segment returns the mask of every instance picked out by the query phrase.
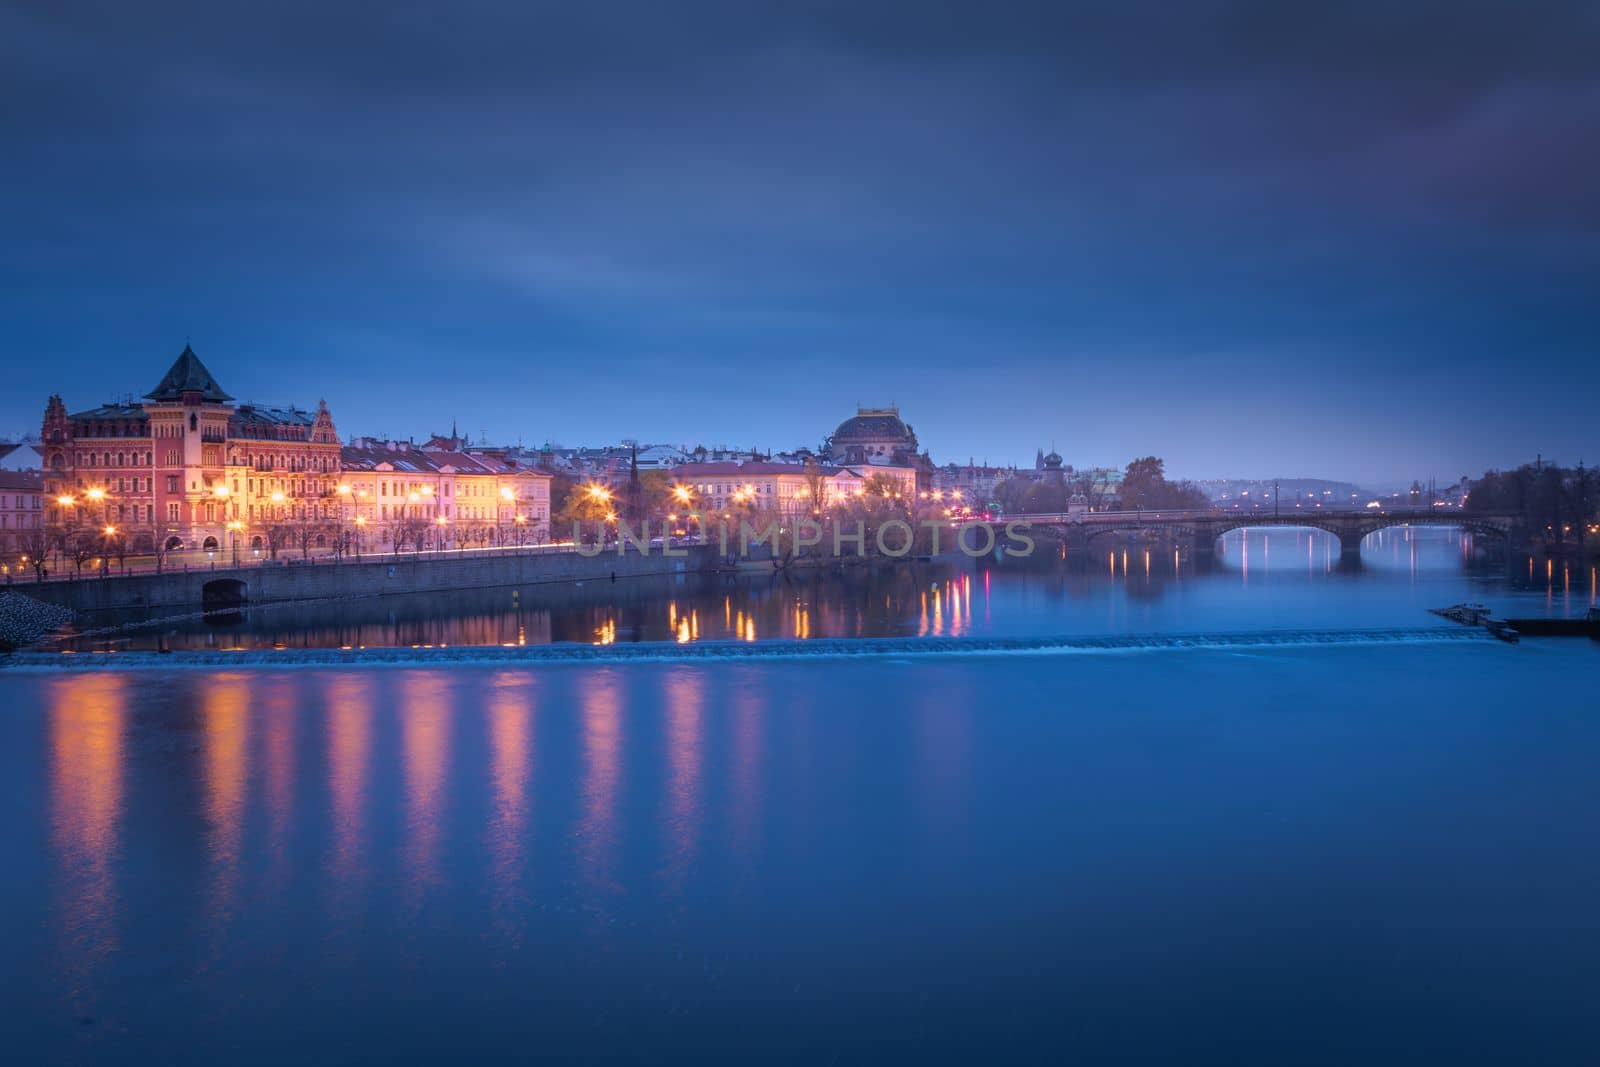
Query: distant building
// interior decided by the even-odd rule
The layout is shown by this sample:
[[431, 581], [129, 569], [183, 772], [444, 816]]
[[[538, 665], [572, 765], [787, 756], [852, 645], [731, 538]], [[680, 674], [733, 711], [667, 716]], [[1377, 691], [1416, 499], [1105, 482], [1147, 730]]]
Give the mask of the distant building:
[[825, 455], [829, 461], [837, 463], [881, 463], [911, 466], [918, 449], [918, 441], [912, 428], [900, 418], [898, 408], [858, 408], [857, 414], [841, 423], [825, 443]]
[[22, 569], [21, 556], [43, 551], [42, 536], [44, 510], [42, 505], [43, 485], [42, 475], [37, 471], [0, 470], [0, 561], [9, 575]]
[[856, 415], [842, 422], [824, 442], [821, 459], [827, 463], [846, 466], [863, 465], [901, 467], [915, 472], [916, 490], [926, 492], [932, 486], [935, 468], [927, 452], [920, 452], [917, 438], [912, 427], [901, 418], [897, 407], [869, 408], [858, 406]]
[[418, 447], [410, 443], [357, 438], [341, 450], [338, 493], [345, 529], [358, 532], [363, 550], [430, 545], [454, 548], [546, 543], [550, 535], [550, 474], [495, 454]]
[[674, 483], [688, 488], [689, 500], [684, 507], [709, 512], [746, 506], [759, 510], [799, 515], [843, 504], [865, 495], [869, 480], [878, 475], [892, 480], [897, 496], [908, 501], [915, 500], [917, 472], [909, 467], [861, 464], [846, 466], [819, 464], [808, 465], [752, 460], [741, 463], [727, 462], [681, 464], [674, 471]]
[[974, 464], [970, 459], [967, 465], [949, 464], [936, 468], [932, 483], [933, 490], [943, 493], [959, 493], [961, 499], [973, 502], [975, 506], [981, 507], [996, 500], [996, 488], [1007, 479], [1015, 475], [1015, 468]]
[[41, 471], [43, 466], [43, 453], [37, 444], [26, 442], [19, 443], [0, 443], [0, 470], [11, 471]]

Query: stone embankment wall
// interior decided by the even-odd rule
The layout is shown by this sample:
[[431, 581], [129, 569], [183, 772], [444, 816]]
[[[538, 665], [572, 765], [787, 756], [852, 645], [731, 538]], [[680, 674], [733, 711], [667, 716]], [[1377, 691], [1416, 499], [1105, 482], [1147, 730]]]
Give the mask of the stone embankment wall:
[[46, 602], [12, 591], [0, 593], [0, 651], [8, 651], [32, 644], [71, 621], [72, 611], [62, 606]]
[[575, 552], [540, 552], [444, 557], [383, 557], [327, 563], [282, 562], [277, 565], [203, 568], [154, 574], [86, 578], [37, 584], [18, 582], [14, 589], [36, 600], [50, 602], [80, 612], [153, 608], [194, 608], [223, 605], [233, 599], [249, 604], [388, 595], [572, 581], [605, 580], [698, 572], [716, 565], [715, 551], [706, 545], [679, 549], [684, 555], [663, 556], [657, 549], [646, 555], [632, 549], [620, 555], [613, 548], [591, 558]]

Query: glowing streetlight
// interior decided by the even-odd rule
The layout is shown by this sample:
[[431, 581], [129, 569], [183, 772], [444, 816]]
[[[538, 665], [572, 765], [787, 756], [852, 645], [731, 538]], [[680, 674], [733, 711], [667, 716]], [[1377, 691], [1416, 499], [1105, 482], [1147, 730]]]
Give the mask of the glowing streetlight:
[[610, 491], [603, 486], [597, 484], [589, 486], [587, 491], [589, 496], [596, 501], [609, 501], [612, 495]]
[[62, 495], [57, 497], [56, 502], [60, 505], [66, 507], [70, 507], [74, 506], [76, 502], [75, 498], [69, 495]]
[[284, 494], [280, 491], [274, 491], [270, 496], [271, 501], [275, 503], [283, 503], [285, 499]]
[[105, 497], [105, 492], [103, 488], [96, 487], [88, 489], [86, 495], [90, 500], [99, 501]]
[[352, 491], [351, 486], [344, 484], [336, 486], [336, 492], [338, 495], [347, 497], [351, 495]]
[[229, 488], [225, 485], [218, 485], [213, 491], [213, 495], [220, 499], [226, 499], [230, 494]]
[[675, 499], [682, 503], [686, 504], [690, 502], [692, 497], [693, 491], [689, 485], [683, 484], [679, 484], [672, 487], [672, 494]]
[[510, 501], [515, 500], [516, 496], [515, 492], [509, 487], [500, 487], [499, 494], [503, 500]]

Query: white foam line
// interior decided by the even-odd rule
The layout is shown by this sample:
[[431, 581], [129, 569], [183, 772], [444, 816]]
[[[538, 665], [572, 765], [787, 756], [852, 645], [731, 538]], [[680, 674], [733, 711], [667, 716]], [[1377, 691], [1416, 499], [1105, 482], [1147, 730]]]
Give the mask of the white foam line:
[[871, 638], [798, 641], [670, 643], [647, 642], [618, 645], [463, 646], [440, 648], [283, 649], [73, 652], [23, 652], [0, 658], [6, 669], [24, 671], [209, 669], [235, 667], [405, 667], [464, 664], [660, 663], [762, 661], [802, 658], [847, 659], [881, 657], [1113, 654], [1206, 650], [1374, 646], [1473, 642], [1496, 644], [1487, 632], [1474, 628], [1453, 628], [1311, 631], [1268, 631], [1240, 633], [1088, 637], [996, 638]]

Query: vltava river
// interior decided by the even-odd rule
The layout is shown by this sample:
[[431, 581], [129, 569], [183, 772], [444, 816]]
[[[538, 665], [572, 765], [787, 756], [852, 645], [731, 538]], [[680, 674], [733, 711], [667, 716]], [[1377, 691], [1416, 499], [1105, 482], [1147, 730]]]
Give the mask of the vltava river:
[[[1412, 530], [1412, 542], [1373, 539], [1360, 576], [1323, 567], [1315, 540], [1281, 531], [1246, 559], [1237, 541], [1208, 575], [1108, 558], [1105, 571], [924, 573], [852, 583], [753, 582], [571, 594], [550, 602], [328, 618], [251, 616], [226, 629], [176, 622], [159, 631], [176, 667], [87, 651], [128, 646], [112, 635], [84, 637], [58, 667], [0, 670], [0, 871], [5, 1046], [16, 1063], [220, 1063], [459, 1061], [817, 1063], [947, 1062], [1574, 1063], [1587, 1060], [1600, 981], [1599, 724], [1592, 707], [1600, 650], [1586, 639], [1500, 643], [1439, 625], [1422, 609], [1469, 598], [1550, 613], [1576, 611], [1594, 594], [1580, 575], [1510, 583], [1464, 575], [1451, 534]], [[870, 656], [427, 663], [354, 668], [297, 666], [298, 643], [502, 645], [520, 626], [523, 642], [782, 640], [774, 649], [857, 636], [886, 638]], [[1210, 647], [1084, 646], [1017, 654], [919, 651], [918, 636], [1207, 634]], [[243, 665], [187, 665], [182, 649], [262, 648]]]

